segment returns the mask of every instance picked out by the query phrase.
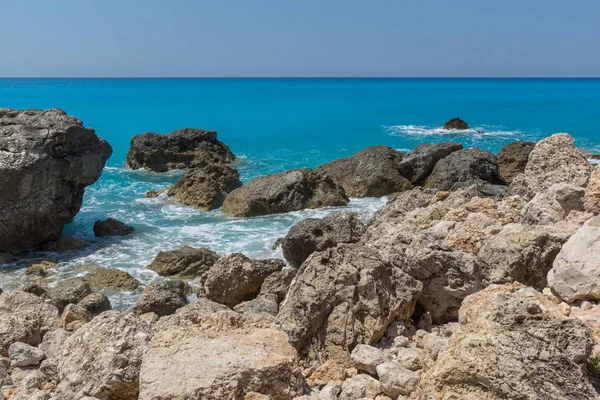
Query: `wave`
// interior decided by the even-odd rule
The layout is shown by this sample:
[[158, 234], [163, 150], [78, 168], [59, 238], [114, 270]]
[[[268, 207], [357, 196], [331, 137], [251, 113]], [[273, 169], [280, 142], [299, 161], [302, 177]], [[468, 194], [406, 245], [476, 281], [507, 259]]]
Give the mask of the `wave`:
[[403, 136], [407, 135], [412, 136], [427, 136], [450, 135], [457, 136], [464, 135], [482, 137], [490, 136], [499, 137], [507, 137], [521, 135], [522, 132], [515, 130], [504, 130], [498, 127], [492, 126], [480, 126], [465, 130], [447, 130], [440, 127], [434, 127], [414, 125], [398, 125], [394, 126], [382, 126], [391, 136]]

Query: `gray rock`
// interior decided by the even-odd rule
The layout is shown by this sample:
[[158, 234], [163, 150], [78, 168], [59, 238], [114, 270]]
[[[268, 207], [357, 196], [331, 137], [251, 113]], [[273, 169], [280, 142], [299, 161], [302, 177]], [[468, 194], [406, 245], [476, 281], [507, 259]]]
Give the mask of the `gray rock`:
[[92, 293], [81, 300], [78, 304], [89, 312], [91, 317], [98, 315], [103, 312], [111, 309], [112, 308], [109, 300], [104, 294], [100, 293]]
[[277, 315], [278, 311], [278, 300], [277, 295], [273, 294], [261, 294], [256, 298], [247, 302], [243, 302], [233, 307], [233, 310], [237, 312], [248, 313], [257, 313], [264, 312], [268, 313], [272, 315]]
[[27, 344], [25, 343], [17, 342], [10, 345], [8, 349], [8, 353], [11, 363], [11, 367], [24, 367], [39, 364], [44, 357], [44, 352], [40, 349]]
[[373, 399], [379, 399], [378, 395], [382, 393], [381, 385], [379, 381], [371, 376], [364, 374], [359, 374], [344, 381], [341, 388], [341, 392], [339, 396], [339, 400]]
[[503, 147], [497, 155], [497, 159], [499, 167], [499, 173], [501, 177], [507, 185], [510, 185], [516, 176], [524, 172], [529, 156], [535, 145], [533, 142], [521, 141], [520, 140], [511, 143]]
[[422, 366], [419, 354], [417, 351], [412, 348], [399, 348], [395, 359], [399, 364], [408, 369], [414, 371], [421, 369]]
[[290, 286], [298, 271], [297, 269], [293, 268], [287, 268], [280, 271], [275, 272], [270, 275], [266, 278], [261, 286], [260, 294], [267, 294], [271, 293], [277, 295], [278, 301], [279, 302], [283, 301], [286, 296]]
[[354, 363], [355, 367], [359, 370], [361, 370], [373, 375], [376, 374], [376, 367], [380, 364], [384, 363], [386, 359], [382, 350], [371, 346], [363, 344], [359, 344], [352, 350], [351, 354], [351, 358]]
[[178, 249], [167, 251], [160, 251], [150, 265], [146, 267], [162, 276], [193, 277], [201, 277], [220, 257], [217, 253], [205, 248], [195, 248], [187, 246]]
[[62, 328], [69, 332], [74, 332], [85, 324], [91, 319], [91, 315], [86, 309], [81, 306], [74, 304], [68, 304], [65, 308], [61, 316], [60, 324]]
[[444, 123], [443, 129], [448, 130], [466, 130], [470, 129], [469, 125], [463, 120], [457, 117], [453, 118], [452, 118]]
[[39, 297], [45, 298], [47, 296], [47, 292], [44, 288], [39, 285], [32, 283], [25, 285], [22, 289], [23, 292], [25, 292], [33, 294]]
[[137, 315], [153, 312], [160, 316], [169, 315], [175, 313], [177, 309], [181, 308], [187, 304], [185, 293], [185, 282], [177, 280], [170, 280], [168, 281], [156, 281], [149, 284], [146, 288], [142, 296], [139, 298], [134, 307], [134, 313]]
[[377, 366], [377, 374], [384, 393], [393, 398], [397, 398], [399, 396], [408, 396], [417, 389], [420, 381], [420, 374], [405, 368], [397, 362], [393, 361], [384, 363]]
[[61, 311], [68, 304], [76, 304], [92, 292], [87, 282], [81, 278], [72, 278], [59, 283], [54, 287], [49, 289], [48, 294], [54, 305]]
[[108, 218], [104, 220], [99, 220], [94, 223], [93, 230], [95, 235], [99, 237], [114, 236], [125, 236], [133, 233], [135, 229], [131, 226], [124, 224], [124, 223], [112, 218]]
[[447, 142], [438, 144], [421, 144], [405, 155], [399, 165], [399, 171], [414, 184], [422, 184], [433, 170], [437, 162], [450, 154], [463, 148], [462, 144], [455, 142]]

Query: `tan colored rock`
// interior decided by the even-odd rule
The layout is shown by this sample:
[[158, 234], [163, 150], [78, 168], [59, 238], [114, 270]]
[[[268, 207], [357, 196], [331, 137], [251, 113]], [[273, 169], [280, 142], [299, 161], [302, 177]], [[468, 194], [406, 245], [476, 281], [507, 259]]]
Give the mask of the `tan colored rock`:
[[354, 363], [356, 368], [371, 374], [376, 374], [376, 366], [386, 361], [386, 359], [382, 350], [368, 345], [360, 344], [353, 349], [351, 354], [351, 358]]
[[28, 275], [34, 275], [42, 277], [46, 277], [55, 273], [51, 270], [57, 269], [57, 264], [53, 262], [44, 260], [38, 263], [33, 264], [26, 269], [25, 274]]
[[280, 271], [275, 272], [268, 276], [263, 282], [260, 293], [265, 294], [271, 293], [277, 295], [278, 301], [281, 302], [286, 296], [290, 286], [298, 271], [297, 269], [291, 268], [287, 268]]
[[128, 273], [122, 270], [115, 268], [95, 267], [90, 270], [90, 272], [83, 278], [93, 290], [101, 290], [105, 289], [112, 290], [117, 290], [132, 291], [136, 289], [140, 286], [140, 282]]
[[381, 385], [379, 381], [371, 376], [366, 374], [359, 374], [344, 381], [341, 388], [341, 392], [339, 396], [339, 400], [351, 400], [365, 398], [372, 399], [382, 393]]
[[595, 215], [600, 214], [600, 165], [597, 165], [592, 171], [588, 184], [586, 192], [585, 201], [585, 206], [587, 211]]
[[381, 383], [381, 387], [384, 393], [393, 398], [396, 398], [401, 395], [408, 396], [417, 390], [420, 380], [420, 375], [417, 373], [405, 368], [397, 362], [391, 361], [378, 365], [377, 370], [377, 374]]
[[91, 316], [89, 312], [84, 308], [78, 305], [72, 304], [68, 304], [65, 308], [61, 316], [60, 324], [62, 328], [69, 332], [75, 331], [88, 322]]
[[312, 388], [320, 388], [331, 382], [341, 385], [347, 376], [347, 370], [345, 365], [339, 362], [332, 360], [328, 360], [313, 371], [311, 375], [306, 380], [307, 384]]
[[205, 248], [194, 248], [189, 246], [185, 246], [181, 248], [168, 251], [163, 251], [159, 252], [152, 262], [146, 268], [154, 271], [162, 276], [192, 277], [201, 277], [220, 257], [217, 253]]
[[170, 315], [176, 312], [176, 310], [186, 305], [187, 301], [185, 294], [185, 283], [178, 280], [170, 280], [168, 281], [155, 281], [150, 283], [145, 289], [143, 294], [138, 300], [134, 306], [134, 313], [137, 315], [153, 312], [160, 316]]

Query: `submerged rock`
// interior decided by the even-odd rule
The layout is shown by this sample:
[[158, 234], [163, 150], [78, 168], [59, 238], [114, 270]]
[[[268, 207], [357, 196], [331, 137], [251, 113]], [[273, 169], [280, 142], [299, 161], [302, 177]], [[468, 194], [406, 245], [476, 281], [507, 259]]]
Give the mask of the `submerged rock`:
[[306, 168], [292, 170], [282, 173], [255, 178], [245, 185], [228, 194], [223, 204], [223, 212], [230, 216], [237, 217], [248, 217], [295, 211], [308, 208], [320, 208], [330, 206], [345, 206], [349, 201], [343, 189], [337, 185], [327, 176]]
[[93, 129], [85, 128], [79, 119], [67, 115], [64, 111], [57, 109], [39, 110], [31, 109], [22, 111], [0, 108], [0, 189], [0, 208], [2, 212], [2, 219], [0, 225], [0, 252], [4, 251], [14, 253], [34, 247], [48, 241], [59, 239], [65, 224], [71, 221], [80, 209], [85, 189], [99, 178], [106, 161], [112, 153], [110, 145], [96, 135]]
[[510, 185], [515, 177], [523, 172], [524, 172], [529, 156], [536, 143], [518, 140], [503, 147], [497, 155], [497, 159], [499, 167], [499, 173], [501, 177], [507, 185]]
[[93, 230], [95, 235], [99, 237], [112, 236], [125, 236], [130, 234], [134, 232], [134, 228], [124, 223], [112, 218], [108, 218], [104, 220], [99, 220], [94, 223]]
[[381, 145], [368, 147], [351, 156], [320, 165], [315, 171], [330, 176], [336, 184], [342, 186], [349, 197], [379, 197], [396, 192], [409, 190], [413, 187], [408, 179], [401, 174], [398, 168], [404, 154], [386, 146]]
[[444, 123], [443, 129], [448, 130], [469, 130], [470, 128], [468, 124], [463, 120], [459, 118], [455, 117], [456, 118], [451, 118], [451, 119]]
[[160, 134], [149, 132], [139, 135], [135, 135], [131, 140], [131, 146], [127, 156], [127, 165], [133, 169], [143, 168], [157, 172], [164, 172], [175, 169], [195, 168], [213, 164], [227, 164], [235, 161], [235, 156], [227, 146], [217, 139], [217, 132], [190, 128], [186, 128], [174, 131], [169, 134]]
[[457, 142], [447, 142], [438, 144], [421, 144], [405, 155], [399, 165], [399, 171], [414, 184], [423, 183], [433, 170], [437, 162], [452, 153], [463, 149], [463, 145]]
[[152, 262], [146, 268], [154, 271], [162, 276], [172, 276], [193, 278], [202, 276], [220, 257], [217, 253], [205, 248], [194, 248], [189, 246], [185, 246], [181, 248], [168, 251], [160, 251]]

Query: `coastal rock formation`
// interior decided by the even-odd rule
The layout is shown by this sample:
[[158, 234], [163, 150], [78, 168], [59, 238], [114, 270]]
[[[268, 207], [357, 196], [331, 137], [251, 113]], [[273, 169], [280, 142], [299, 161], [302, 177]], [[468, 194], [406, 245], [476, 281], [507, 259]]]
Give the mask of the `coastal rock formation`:
[[54, 305], [61, 311], [69, 304], [76, 304], [88, 295], [92, 293], [91, 289], [87, 282], [82, 278], [72, 278], [60, 282], [54, 287], [49, 289], [48, 293], [53, 305]]
[[314, 251], [322, 251], [328, 248], [334, 247], [340, 243], [353, 243], [358, 242], [364, 231], [365, 226], [357, 213], [351, 213], [339, 212], [321, 219], [315, 218], [305, 219], [292, 227], [282, 242], [283, 255], [292, 266], [298, 268]]
[[582, 187], [586, 187], [592, 171], [592, 167], [585, 157], [584, 153], [575, 147], [571, 136], [564, 133], [558, 133], [537, 143], [529, 155], [527, 164], [523, 173], [515, 177], [510, 186], [511, 193], [520, 195], [528, 200], [532, 199], [536, 194], [544, 192], [554, 184], [559, 183], [566, 183]]
[[95, 235], [99, 237], [112, 236], [125, 236], [130, 234], [134, 232], [134, 228], [122, 222], [112, 218], [108, 218], [104, 220], [99, 220], [94, 223], [93, 230]]
[[202, 168], [196, 168], [192, 169], [176, 183], [166, 190], [167, 196], [171, 198], [179, 203], [199, 208], [204, 211], [208, 211], [216, 209], [222, 206], [225, 198], [232, 191], [242, 186], [238, 171], [226, 165], [208, 165]]
[[134, 313], [139, 315], [152, 312], [159, 316], [169, 315], [175, 313], [177, 309], [181, 308], [187, 304], [185, 293], [185, 282], [177, 280], [171, 280], [169, 281], [156, 281], [149, 284], [146, 288], [142, 296], [139, 298], [134, 307]]
[[443, 129], [448, 130], [466, 130], [470, 129], [469, 125], [463, 120], [459, 118], [455, 117], [456, 118], [452, 118], [444, 123]]
[[560, 183], [551, 186], [547, 192], [537, 193], [527, 205], [523, 211], [523, 223], [531, 225], [549, 225], [565, 219], [572, 211], [585, 211], [585, 188], [568, 184]]
[[101, 314], [102, 312], [110, 310], [112, 307], [108, 298], [104, 294], [100, 293], [92, 293], [81, 300], [78, 304], [81, 307], [85, 309], [89, 312], [91, 317]]
[[131, 141], [131, 146], [127, 156], [127, 165], [133, 169], [143, 168], [157, 172], [164, 172], [175, 169], [198, 168], [213, 164], [227, 164], [235, 161], [235, 156], [227, 146], [217, 139], [217, 132], [190, 128], [185, 128], [166, 134], [160, 134], [149, 132], [134, 136]]
[[586, 192], [585, 201], [585, 207], [587, 211], [595, 215], [600, 214], [600, 165], [597, 165], [593, 170], [589, 180]]
[[115, 268], [93, 267], [88, 274], [83, 277], [92, 290], [99, 290], [106, 289], [132, 291], [136, 289], [140, 286], [140, 282], [128, 273], [122, 270]]
[[316, 172], [328, 175], [337, 184], [341, 186], [349, 197], [381, 197], [395, 192], [399, 192], [412, 189], [412, 185], [409, 180], [402, 175], [399, 170], [399, 165], [403, 158], [403, 154], [389, 147], [381, 145], [366, 148], [352, 156], [336, 160], [317, 167]]
[[422, 184], [433, 170], [437, 162], [452, 153], [463, 149], [463, 145], [457, 142], [446, 142], [438, 144], [421, 144], [405, 155], [401, 162], [399, 163], [398, 168], [401, 174], [415, 184]]
[[486, 182], [495, 185], [504, 184], [499, 174], [496, 158], [492, 153], [476, 148], [455, 151], [439, 161], [435, 166], [425, 183], [425, 187], [441, 190], [455, 190], [460, 187], [465, 187], [480, 182]]
[[288, 171], [282, 173], [255, 178], [245, 185], [228, 194], [223, 204], [223, 212], [230, 216], [237, 217], [248, 217], [295, 211], [308, 208], [320, 208], [330, 206], [343, 206], [349, 202], [343, 188], [335, 184], [329, 177], [306, 168]]
[[288, 291], [290, 286], [298, 271], [297, 269], [293, 268], [285, 269], [275, 272], [268, 276], [262, 283], [260, 293], [263, 294], [275, 294], [277, 297], [279, 302], [283, 301]]
[[96, 135], [93, 129], [85, 128], [79, 119], [67, 115], [64, 111], [57, 109], [39, 110], [31, 109], [22, 111], [0, 108], [0, 208], [2, 212], [0, 219], [0, 252], [16, 253], [60, 237], [64, 225], [72, 220], [81, 207], [85, 187], [94, 183], [100, 176], [106, 161], [112, 153], [110, 145]]
[[146, 268], [154, 271], [162, 276], [190, 277], [188, 278], [201, 277], [220, 257], [217, 253], [205, 248], [194, 248], [189, 246], [185, 246], [181, 248], [168, 251], [163, 251], [159, 252], [153, 261]]
[[499, 173], [501, 177], [507, 185], [510, 185], [515, 177], [524, 171], [530, 154], [536, 143], [518, 140], [503, 147], [497, 155], [497, 160], [499, 167]]

